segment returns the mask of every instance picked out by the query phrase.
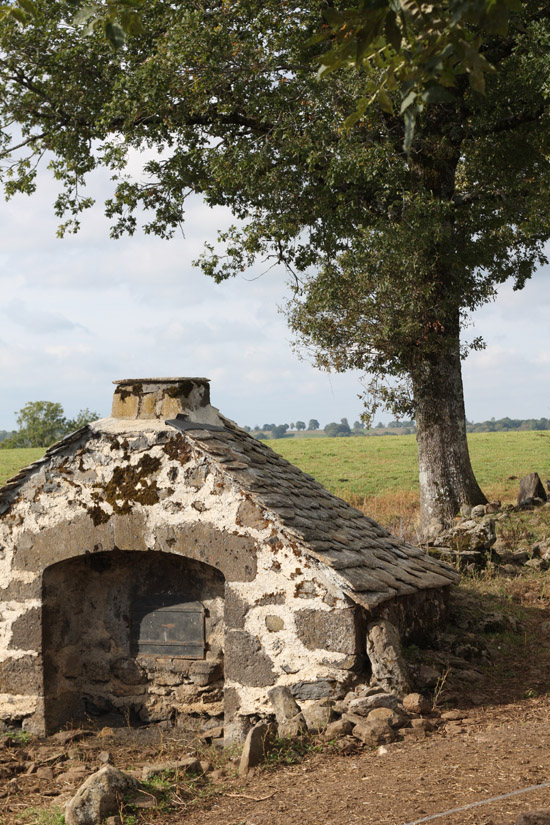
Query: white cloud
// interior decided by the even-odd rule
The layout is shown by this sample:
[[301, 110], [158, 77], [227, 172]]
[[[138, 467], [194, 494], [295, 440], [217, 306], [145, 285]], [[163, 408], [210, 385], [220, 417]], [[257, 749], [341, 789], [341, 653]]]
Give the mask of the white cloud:
[[62, 332], [70, 330], [79, 329], [87, 331], [83, 325], [73, 322], [58, 312], [45, 311], [40, 309], [35, 309], [18, 299], [11, 299], [2, 313], [9, 318], [9, 320], [34, 333], [41, 334], [46, 334], [54, 332]]
[[[256, 279], [262, 269], [217, 286], [190, 265], [206, 240], [214, 240], [218, 228], [230, 222], [229, 210], [212, 210], [196, 197], [189, 200], [185, 236], [166, 242], [141, 234], [116, 241], [108, 239], [108, 226], [99, 206], [83, 218], [82, 233], [60, 240], [55, 237], [57, 221], [51, 210], [56, 184], [47, 179], [31, 199], [18, 198], [0, 206], [3, 234], [0, 268], [2, 323], [0, 330], [0, 429], [14, 426], [13, 412], [30, 400], [46, 399], [61, 402], [70, 416], [83, 406], [109, 413], [113, 379], [151, 375], [204, 375], [212, 379], [212, 400], [225, 414], [244, 424], [317, 418], [323, 423], [346, 416], [353, 422], [361, 411], [359, 374], [331, 375], [317, 371], [293, 354], [285, 318], [278, 310], [287, 293], [285, 272], [275, 269]], [[548, 415], [550, 299], [549, 267], [542, 269], [520, 294], [505, 285], [496, 301], [477, 312], [469, 336], [483, 334], [489, 346], [486, 351], [472, 354], [464, 364], [467, 415], [478, 420], [495, 416], [526, 417]], [[92, 186], [101, 201], [109, 187], [99, 175]]]

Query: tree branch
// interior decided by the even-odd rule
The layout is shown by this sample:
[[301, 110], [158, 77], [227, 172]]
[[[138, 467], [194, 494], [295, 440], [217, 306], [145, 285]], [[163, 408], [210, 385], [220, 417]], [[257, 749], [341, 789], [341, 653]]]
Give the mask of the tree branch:
[[490, 136], [508, 131], [512, 131], [524, 125], [537, 122], [548, 111], [546, 106], [542, 105], [534, 112], [527, 112], [509, 117], [486, 129], [476, 130], [468, 130], [468, 137], [477, 137]]
[[48, 136], [51, 133], [47, 132], [44, 132], [38, 135], [33, 135], [16, 145], [10, 147], [6, 150], [0, 153], [0, 159], [10, 156], [15, 151], [43, 138]]

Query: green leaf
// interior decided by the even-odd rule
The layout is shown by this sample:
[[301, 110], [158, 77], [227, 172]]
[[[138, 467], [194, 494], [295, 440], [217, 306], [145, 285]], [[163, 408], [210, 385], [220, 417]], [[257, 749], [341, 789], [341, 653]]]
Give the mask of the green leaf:
[[406, 95], [401, 104], [400, 110], [400, 114], [403, 114], [414, 102], [416, 98], [417, 94], [416, 90], [413, 89]]
[[26, 14], [22, 9], [16, 8], [12, 8], [8, 10], [11, 17], [12, 17], [20, 23], [24, 25], [28, 22], [28, 18]]
[[93, 5], [84, 7], [78, 10], [73, 19], [73, 24], [76, 26], [86, 23], [94, 16], [96, 15], [101, 8], [97, 5]]
[[389, 12], [386, 18], [385, 25], [385, 35], [387, 40], [395, 51], [399, 52], [402, 40], [401, 30], [397, 24], [397, 20], [394, 12]]
[[382, 110], [390, 114], [393, 114], [393, 105], [391, 99], [388, 94], [386, 90], [382, 87], [378, 93], [378, 102]]
[[104, 27], [105, 35], [107, 39], [111, 44], [115, 50], [121, 48], [126, 43], [126, 35], [122, 27], [117, 23], [109, 20], [105, 22]]
[[346, 19], [341, 13], [334, 9], [329, 7], [323, 10], [323, 16], [327, 23], [332, 26], [338, 27], [346, 23]]
[[421, 95], [422, 102], [430, 104], [450, 102], [454, 99], [452, 94], [447, 91], [442, 85], [433, 85], [426, 89]]
[[346, 129], [352, 128], [361, 118], [361, 114], [357, 111], [356, 111], [351, 114], [345, 118], [343, 124]]
[[18, 0], [19, 6], [26, 12], [33, 17], [37, 17], [37, 10], [35, 4], [32, 0]]
[[471, 87], [476, 91], [484, 95], [485, 95], [485, 81], [484, 74], [477, 67], [468, 72], [469, 82]]
[[414, 138], [416, 122], [416, 108], [408, 108], [404, 114], [404, 121], [405, 131], [403, 147], [405, 152], [409, 152]]

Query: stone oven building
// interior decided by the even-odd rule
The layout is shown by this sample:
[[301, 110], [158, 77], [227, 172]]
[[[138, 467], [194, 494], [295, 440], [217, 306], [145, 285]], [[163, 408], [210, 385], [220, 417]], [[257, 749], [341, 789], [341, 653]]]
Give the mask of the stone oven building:
[[240, 740], [252, 722], [272, 713], [267, 692], [274, 686], [287, 686], [300, 705], [327, 696], [338, 697], [353, 684], [370, 678], [370, 664], [365, 651], [365, 626], [376, 617], [388, 617], [410, 639], [440, 621], [449, 587], [457, 579], [454, 570], [398, 539], [222, 416], [210, 403], [206, 378], [129, 380], [116, 382], [112, 417], [95, 422], [64, 439], [0, 489], [0, 720], [41, 734], [88, 715], [117, 711], [131, 721], [160, 721], [193, 715], [207, 720], [225, 714], [226, 740]]

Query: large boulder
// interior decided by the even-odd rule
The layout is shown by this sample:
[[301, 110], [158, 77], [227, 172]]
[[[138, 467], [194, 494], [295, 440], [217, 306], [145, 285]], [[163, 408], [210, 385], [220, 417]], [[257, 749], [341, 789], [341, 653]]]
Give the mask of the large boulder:
[[533, 499], [539, 499], [543, 501], [547, 501], [547, 495], [538, 473], [534, 472], [522, 478], [520, 481], [519, 491], [517, 501], [517, 505], [520, 506], [525, 503], [529, 502]]
[[402, 652], [400, 636], [396, 627], [390, 622], [386, 620], [380, 620], [370, 624], [367, 629], [366, 651], [370, 661], [372, 670], [372, 681], [389, 693], [399, 696], [403, 696], [411, 692], [409, 672]]
[[470, 519], [464, 520], [428, 542], [426, 548], [431, 555], [457, 565], [460, 569], [474, 567], [480, 569], [485, 567], [493, 546], [497, 539], [494, 519], [486, 518], [481, 521]]
[[80, 787], [73, 798], [67, 804], [65, 810], [65, 819], [66, 825], [99, 825], [107, 817], [118, 812], [119, 808], [119, 802], [125, 793], [137, 786], [136, 779], [112, 766], [108, 765], [91, 775]]

